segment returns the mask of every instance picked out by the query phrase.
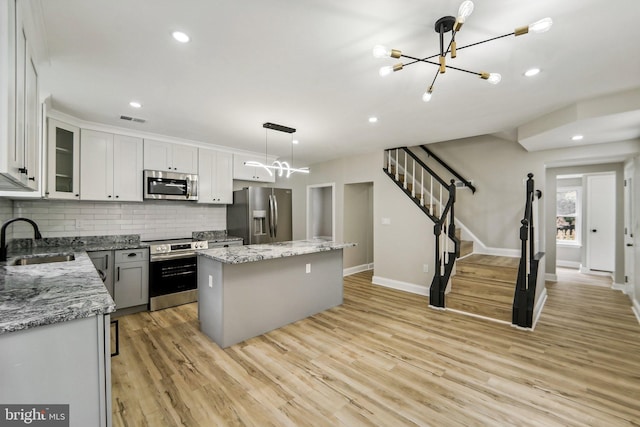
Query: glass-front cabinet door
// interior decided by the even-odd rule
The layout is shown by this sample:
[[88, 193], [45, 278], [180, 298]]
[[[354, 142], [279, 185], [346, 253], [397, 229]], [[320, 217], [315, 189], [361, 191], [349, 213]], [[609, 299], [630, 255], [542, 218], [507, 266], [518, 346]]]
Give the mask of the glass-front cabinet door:
[[48, 180], [47, 197], [51, 199], [79, 199], [79, 165], [80, 161], [79, 152], [79, 143], [80, 131], [78, 127], [74, 126], [49, 118], [48, 125]]

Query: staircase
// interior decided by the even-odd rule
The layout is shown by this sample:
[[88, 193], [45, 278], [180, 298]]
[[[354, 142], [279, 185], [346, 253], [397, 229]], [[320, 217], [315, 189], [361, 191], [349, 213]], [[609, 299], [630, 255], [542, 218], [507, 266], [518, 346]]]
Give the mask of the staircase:
[[464, 258], [458, 260], [456, 266], [456, 273], [451, 280], [451, 291], [447, 295], [447, 308], [508, 323], [511, 323], [512, 315], [512, 307], [514, 295], [514, 285], [517, 279], [519, 258], [478, 254], [472, 254]]

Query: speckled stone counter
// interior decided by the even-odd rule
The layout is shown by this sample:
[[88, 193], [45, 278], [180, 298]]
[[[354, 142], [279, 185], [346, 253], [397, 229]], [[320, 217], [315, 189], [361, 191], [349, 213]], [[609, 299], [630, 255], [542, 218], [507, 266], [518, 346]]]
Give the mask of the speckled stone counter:
[[206, 257], [227, 264], [238, 264], [280, 258], [295, 256], [342, 249], [355, 246], [355, 243], [341, 243], [323, 240], [300, 240], [296, 241], [281, 242], [270, 244], [262, 244], [232, 247], [226, 248], [217, 248], [197, 251], [198, 255]]
[[[115, 311], [115, 304], [101, 280], [86, 252], [61, 252], [49, 250], [48, 255], [65, 254], [74, 254], [75, 260], [70, 261], [20, 266], [0, 265], [0, 334], [108, 313]], [[6, 264], [10, 264], [14, 258], [10, 258]]]
[[[91, 251], [134, 249], [148, 246], [140, 241], [139, 235], [119, 235], [117, 236], [94, 236], [33, 239], [16, 239], [10, 242], [8, 260], [0, 263], [0, 334], [16, 331], [98, 315], [115, 312], [115, 304], [99, 276], [87, 253]], [[12, 265], [17, 258], [24, 257], [66, 255], [73, 254], [75, 259], [71, 261], [16, 266]]]
[[227, 235], [226, 230], [213, 230], [211, 231], [200, 231], [192, 233], [192, 239], [202, 241], [206, 240], [210, 243], [240, 242], [243, 240], [241, 237], [231, 236]]

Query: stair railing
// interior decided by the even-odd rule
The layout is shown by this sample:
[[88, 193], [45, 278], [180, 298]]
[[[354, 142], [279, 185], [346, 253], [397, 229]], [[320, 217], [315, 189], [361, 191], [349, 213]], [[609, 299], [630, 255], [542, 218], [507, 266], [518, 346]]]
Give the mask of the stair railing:
[[537, 279], [539, 263], [541, 258], [542, 253], [536, 253], [535, 248], [534, 217], [533, 210], [535, 199], [540, 199], [542, 195], [541, 190], [534, 190], [534, 185], [533, 174], [529, 172], [526, 184], [526, 200], [524, 216], [521, 222], [520, 232], [521, 250], [516, 287], [513, 304], [512, 324], [526, 328], [531, 328], [533, 324], [533, 312], [535, 300]]
[[463, 183], [467, 187], [474, 193], [476, 192], [475, 186], [456, 171], [429, 149], [426, 146], [422, 145], [420, 147], [425, 151], [428, 156], [432, 158]]
[[435, 249], [435, 261], [434, 276], [430, 288], [430, 305], [439, 308], [445, 308], [445, 293], [447, 285], [460, 250], [460, 242], [455, 233], [456, 227], [455, 223], [454, 208], [456, 194], [455, 179], [447, 183], [405, 146], [386, 150], [383, 170], [414, 202], [434, 223]]

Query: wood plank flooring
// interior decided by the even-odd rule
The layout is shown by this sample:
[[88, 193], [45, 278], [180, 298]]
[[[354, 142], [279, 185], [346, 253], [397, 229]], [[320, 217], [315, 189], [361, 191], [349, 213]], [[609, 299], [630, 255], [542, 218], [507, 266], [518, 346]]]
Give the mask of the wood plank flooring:
[[343, 305], [223, 350], [198, 331], [196, 303], [151, 313], [140, 313], [120, 318], [121, 338], [120, 356], [112, 358], [113, 404], [114, 426], [467, 426], [471, 425], [510, 426], [623, 426], [640, 424], [640, 326], [630, 310], [630, 300], [619, 291], [567, 281], [548, 284], [549, 297], [537, 327], [531, 332], [450, 312], [429, 309], [424, 297], [372, 285], [370, 272], [346, 277]]

